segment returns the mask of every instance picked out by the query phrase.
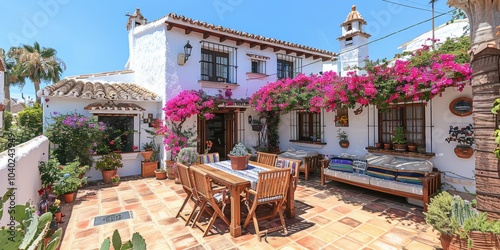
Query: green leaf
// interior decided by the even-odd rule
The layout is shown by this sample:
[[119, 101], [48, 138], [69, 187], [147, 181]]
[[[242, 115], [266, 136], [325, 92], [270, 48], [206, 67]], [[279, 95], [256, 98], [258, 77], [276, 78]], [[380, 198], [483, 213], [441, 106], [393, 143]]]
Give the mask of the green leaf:
[[8, 189], [8, 191], [4, 194], [2, 198], [2, 202], [0, 208], [0, 219], [2, 218], [3, 214], [3, 209], [4, 205], [9, 198], [12, 193], [15, 190], [13, 189]]
[[115, 230], [112, 237], [112, 242], [114, 249], [121, 249], [122, 242], [121, 237], [118, 230], [116, 228]]
[[62, 238], [62, 230], [60, 227], [59, 229], [55, 231], [53, 235], [52, 235], [48, 244], [47, 245], [45, 250], [56, 250], [59, 245]]
[[133, 245], [131, 241], [130, 240], [128, 241], [124, 244], [122, 246], [120, 250], [128, 250], [133, 249], [134, 246]]
[[[35, 250], [39, 245], [44, 243], [44, 239], [49, 230], [50, 224], [45, 224], [45, 226], [42, 231], [38, 233], [38, 235], [35, 239], [30, 245], [28, 249], [29, 250]], [[32, 224], [37, 224], [35, 227], [32, 227], [36, 229], [38, 224], [38, 217], [35, 213], [34, 217], [32, 217], [35, 221], [36, 219], [36, 223], [31, 222], [30, 228], [28, 228], [28, 230], [30, 229]], [[35, 236], [36, 235], [36, 231], [32, 234]], [[29, 230], [26, 235], [30, 234]], [[25, 237], [23, 241], [26, 240], [26, 236]], [[29, 243], [32, 241], [30, 240], [28, 243]], [[23, 248], [19, 247], [21, 248], [19, 249], [25, 249]]]
[[[27, 229], [26, 230], [23, 240], [20, 246], [19, 245], [19, 249], [26, 249], [30, 244], [33, 240], [35, 238], [38, 227], [38, 222], [39, 224], [38, 217], [39, 219], [38, 215], [34, 214], [28, 221], [29, 221], [29, 225]], [[46, 224], [45, 228], [49, 227]]]
[[135, 232], [132, 237], [132, 241], [133, 247], [134, 250], [146, 250], [146, 244], [144, 239], [139, 233]]
[[23, 234], [19, 231], [16, 232], [15, 236], [11, 236], [10, 231], [10, 230], [6, 228], [7, 229], [1, 229], [0, 232], [0, 241], [2, 245], [3, 249], [18, 249], [23, 239]]
[[101, 250], [109, 250], [110, 248], [110, 240], [111, 239], [107, 238], [102, 242], [100, 249]]

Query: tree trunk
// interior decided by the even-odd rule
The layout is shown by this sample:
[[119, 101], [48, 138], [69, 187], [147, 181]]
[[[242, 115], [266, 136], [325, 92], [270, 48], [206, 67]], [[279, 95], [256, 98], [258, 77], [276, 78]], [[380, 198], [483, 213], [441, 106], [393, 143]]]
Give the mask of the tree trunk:
[[11, 111], [11, 107], [10, 102], [11, 104], [10, 97], [10, 82], [9, 84], [7, 77], [4, 82], [4, 93], [5, 97], [4, 100], [5, 110], [10, 112]]
[[37, 92], [39, 91], [40, 87], [40, 82], [34, 82], [34, 86], [36, 101], [37, 104], [41, 104], [41, 98], [37, 96]]
[[498, 117], [491, 114], [491, 108], [495, 99], [499, 97], [500, 83], [500, 43], [500, 37], [496, 36], [496, 27], [500, 25], [500, 0], [448, 0], [449, 5], [462, 9], [467, 15], [469, 19], [472, 51], [471, 64], [473, 75], [472, 79], [473, 111], [473, 119], [475, 130], [476, 151], [475, 160], [477, 204], [477, 208], [482, 211], [488, 212], [489, 217], [493, 218], [500, 219], [500, 188], [499, 161], [492, 152], [496, 145], [493, 135], [494, 131], [500, 123], [498, 121]]

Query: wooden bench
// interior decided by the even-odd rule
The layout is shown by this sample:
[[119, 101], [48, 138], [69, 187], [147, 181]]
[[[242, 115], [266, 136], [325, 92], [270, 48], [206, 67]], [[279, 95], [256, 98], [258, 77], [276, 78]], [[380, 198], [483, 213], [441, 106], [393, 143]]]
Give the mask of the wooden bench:
[[427, 206], [430, 201], [430, 198], [436, 194], [440, 188], [441, 184], [441, 172], [434, 168], [432, 172], [426, 176], [421, 178], [422, 184], [422, 195], [417, 194], [394, 189], [377, 186], [346, 179], [336, 177], [331, 175], [325, 174], [325, 170], [328, 166], [329, 161], [324, 159], [320, 160], [321, 166], [321, 184], [325, 186], [325, 180], [329, 180], [336, 181], [372, 190], [386, 193], [394, 195], [423, 201], [424, 207], [424, 211], [427, 211]]

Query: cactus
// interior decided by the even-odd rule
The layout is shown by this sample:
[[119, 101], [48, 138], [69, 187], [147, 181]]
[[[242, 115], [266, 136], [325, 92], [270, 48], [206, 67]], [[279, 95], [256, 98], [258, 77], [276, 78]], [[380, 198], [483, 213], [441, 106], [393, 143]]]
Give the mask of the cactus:
[[111, 242], [109, 238], [106, 239], [102, 242], [100, 250], [109, 250], [110, 248], [111, 243], [112, 241], [113, 248], [116, 250], [127, 250], [131, 249], [136, 250], [146, 250], [146, 245], [145, 241], [141, 235], [137, 232], [134, 233], [131, 240], [128, 241], [123, 244], [122, 243], [121, 237], [118, 230], [115, 229], [114, 234], [113, 232]]
[[453, 198], [452, 216], [452, 220], [456, 222], [459, 226], [463, 226], [465, 222], [466, 221], [470, 218], [476, 217], [477, 215], [477, 210], [474, 209], [470, 201], [465, 201], [459, 196], [455, 195]]
[[[11, 228], [0, 228], [0, 242], [2, 242], [4, 249], [32, 249], [55, 250], [59, 245], [62, 238], [62, 229], [58, 229], [51, 235], [49, 243], [44, 248], [43, 243], [43, 239], [49, 235], [50, 230], [50, 224], [53, 218], [52, 213], [47, 212], [39, 216], [35, 213], [34, 207], [27, 203], [23, 205], [16, 205], [14, 209], [16, 213], [13, 213], [16, 222], [15, 229], [15, 235], [11, 235]], [[9, 189], [2, 197], [2, 202], [0, 205], [0, 219], [3, 214], [3, 205], [9, 198], [12, 194], [13, 189]]]
[[237, 143], [230, 152], [229, 154], [233, 156], [247, 156], [249, 153], [247, 149], [242, 143]]

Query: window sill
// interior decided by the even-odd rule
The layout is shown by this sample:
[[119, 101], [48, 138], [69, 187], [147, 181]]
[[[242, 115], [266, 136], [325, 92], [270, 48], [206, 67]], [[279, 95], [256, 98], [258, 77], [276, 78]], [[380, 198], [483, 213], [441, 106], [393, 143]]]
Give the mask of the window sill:
[[229, 83], [212, 81], [198, 80], [198, 84], [199, 83], [201, 87], [209, 88], [224, 89], [234, 89], [238, 87], [239, 85], [235, 83]]
[[379, 149], [377, 148], [371, 147], [367, 147], [366, 150], [370, 153], [383, 154], [412, 158], [416, 158], [428, 160], [435, 156], [435, 153], [427, 152], [422, 153], [416, 152], [403, 152], [392, 150]]
[[[134, 151], [136, 152], [122, 152], [117, 154], [120, 154], [122, 156], [122, 160], [134, 160], [138, 158], [138, 155], [141, 153], [138, 151]], [[94, 160], [99, 160], [105, 155], [101, 154], [99, 155], [94, 155], [92, 156]]]
[[255, 80], [267, 78], [269, 75], [261, 73], [246, 72], [246, 75], [251, 79], [246, 79], [249, 80]]
[[298, 140], [291, 140], [289, 141], [298, 146], [299, 146], [311, 148], [316, 148], [320, 149], [327, 145], [327, 143], [321, 142], [304, 141]]

